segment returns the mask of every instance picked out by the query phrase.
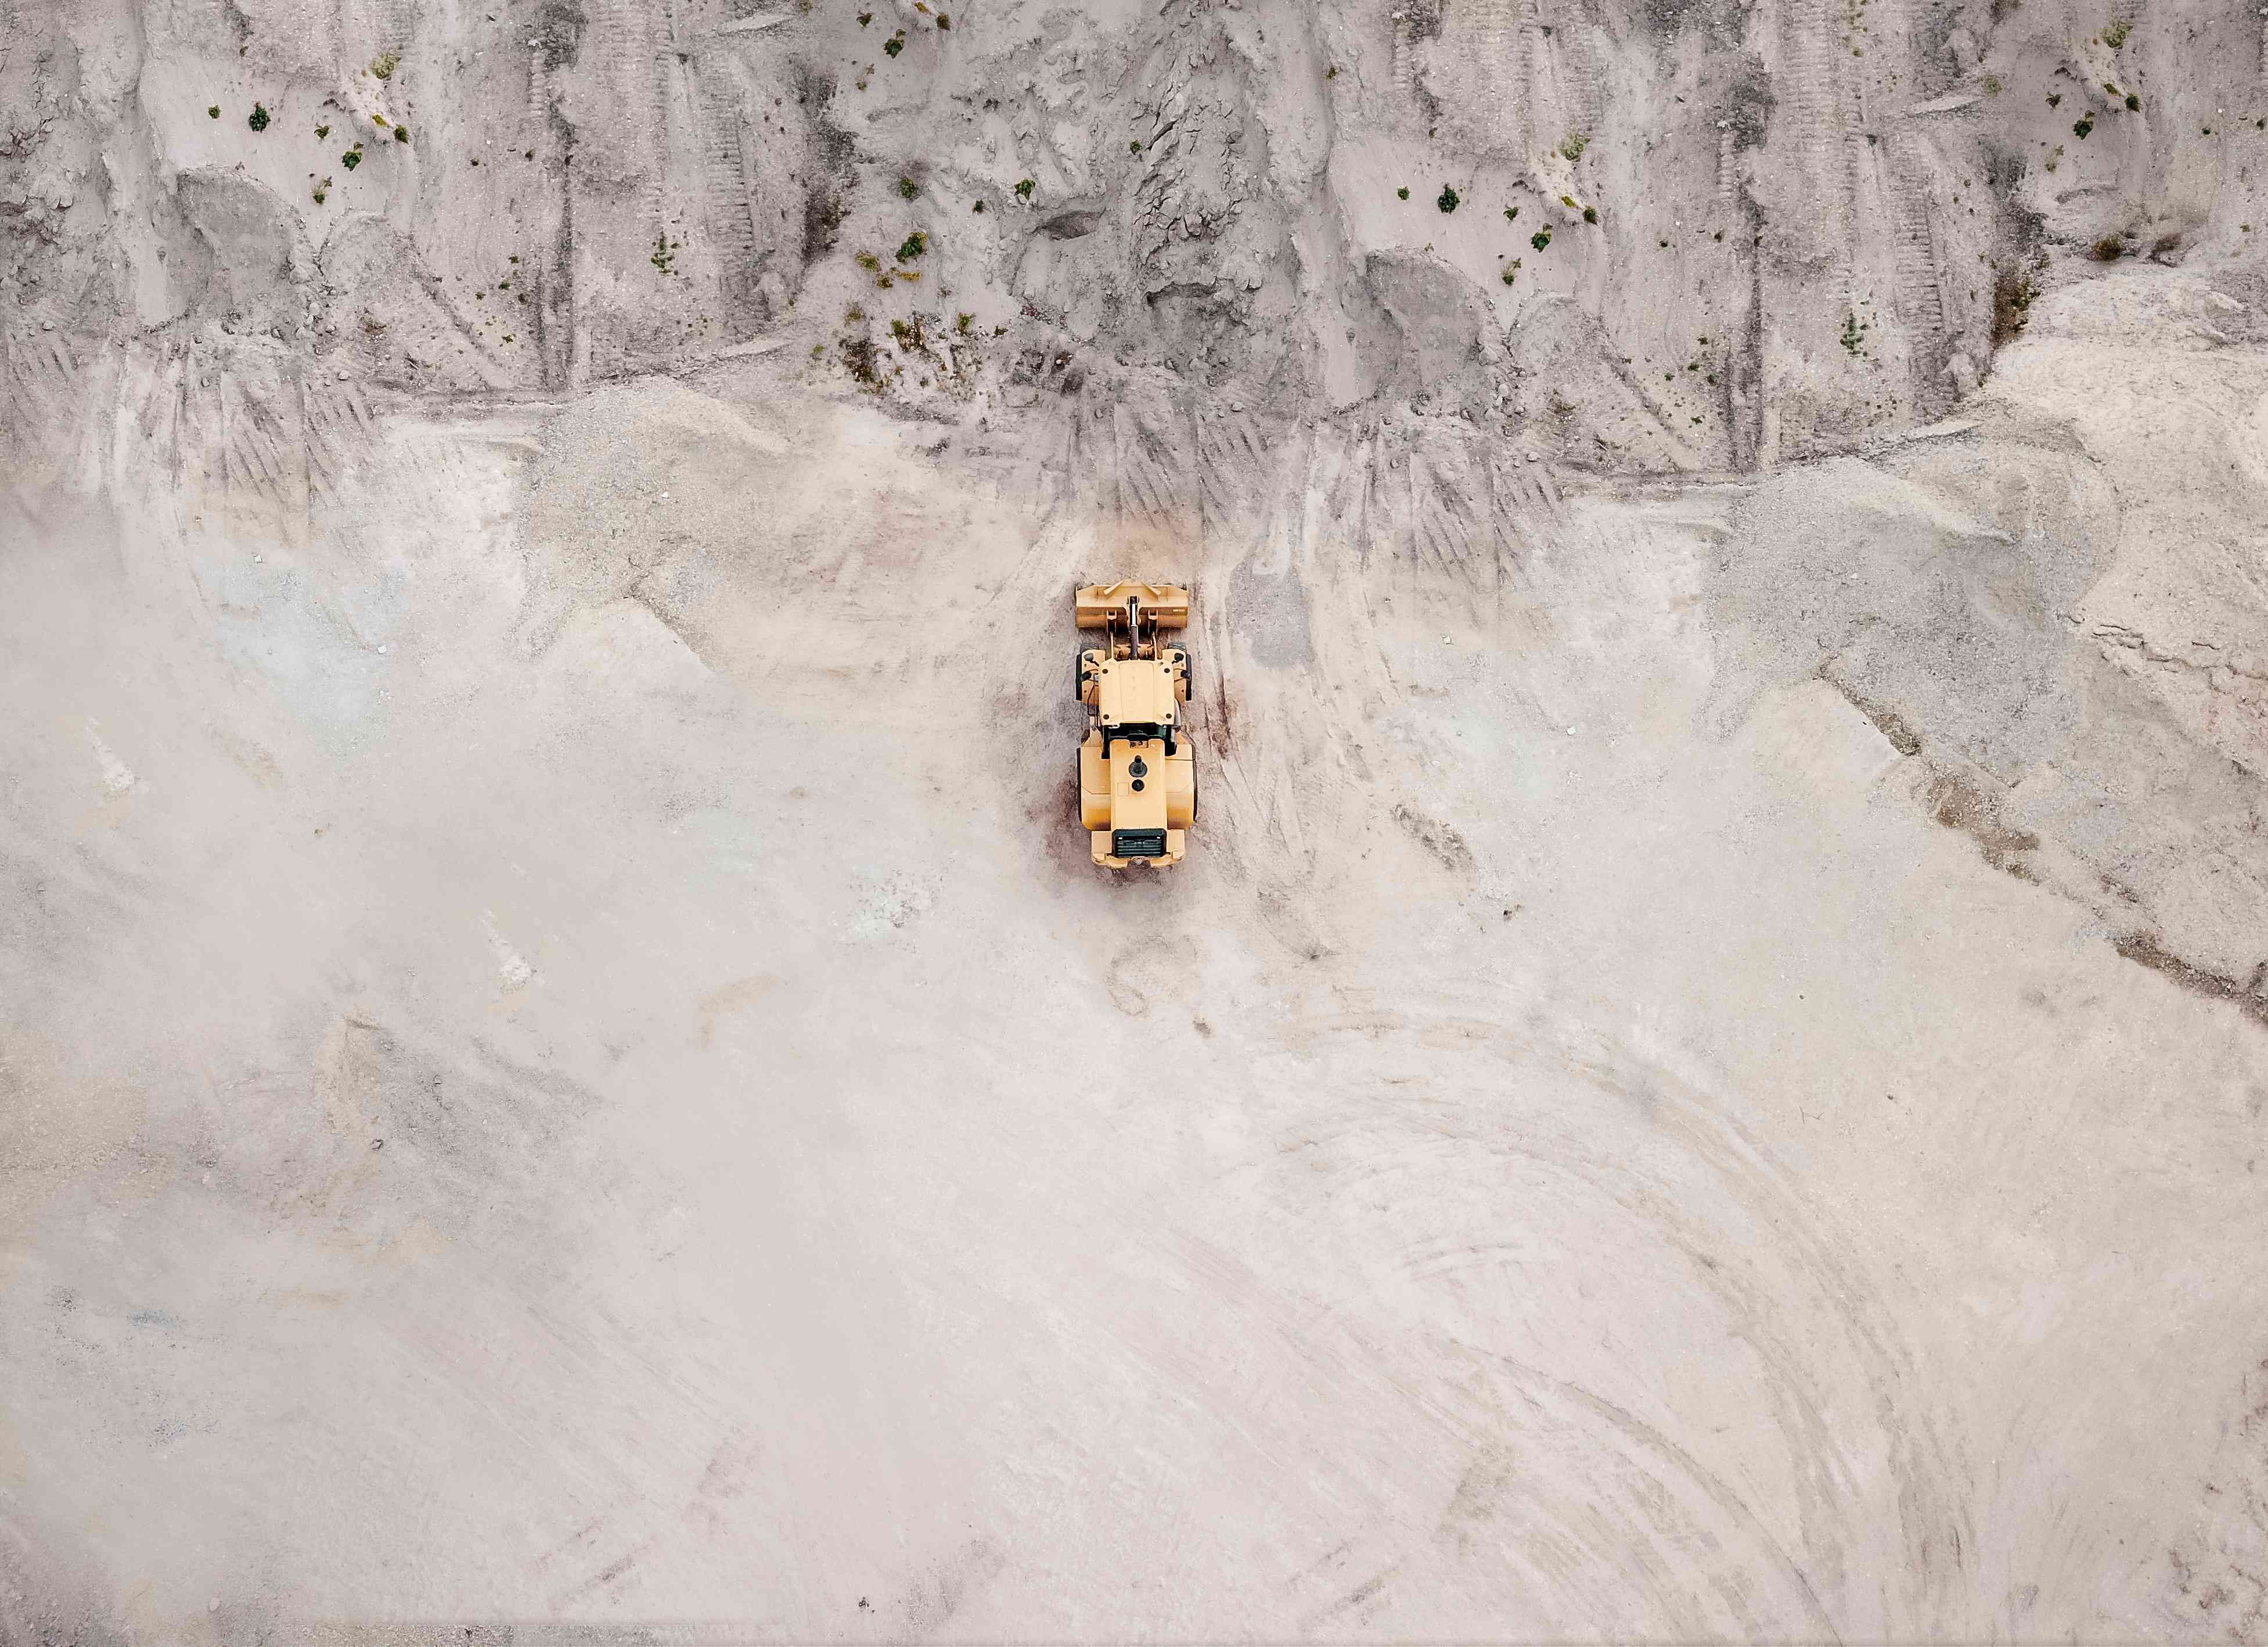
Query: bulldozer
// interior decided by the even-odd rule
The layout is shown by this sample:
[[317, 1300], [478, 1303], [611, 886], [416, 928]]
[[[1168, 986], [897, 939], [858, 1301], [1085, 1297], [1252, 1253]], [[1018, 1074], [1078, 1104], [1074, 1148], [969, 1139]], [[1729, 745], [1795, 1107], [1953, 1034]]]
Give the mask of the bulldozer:
[[1112, 869], [1160, 868], [1182, 861], [1197, 805], [1194, 750], [1186, 732], [1186, 705], [1190, 696], [1189, 654], [1163, 637], [1189, 624], [1191, 598], [1186, 587], [1121, 582], [1079, 587], [1074, 595], [1077, 627], [1102, 632], [1103, 645], [1082, 647], [1076, 659], [1075, 691], [1087, 713], [1087, 731], [1079, 753], [1079, 801], [1094, 864]]

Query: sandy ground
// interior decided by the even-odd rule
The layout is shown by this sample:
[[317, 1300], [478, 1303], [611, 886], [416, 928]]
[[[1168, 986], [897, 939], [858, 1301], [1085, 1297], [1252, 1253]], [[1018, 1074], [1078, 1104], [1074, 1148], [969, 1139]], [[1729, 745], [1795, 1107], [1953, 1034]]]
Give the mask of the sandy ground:
[[[896, 8], [134, 6], [7, 20], [5, 492], [0, 506], [0, 1642], [354, 1643], [682, 1639], [2260, 1639], [2268, 1635], [2268, 940], [2267, 325], [2254, 237], [2261, 29], [2242, 9], [1631, 11], [1458, 4]], [[1202, 810], [1189, 861], [1157, 879], [1095, 872], [1073, 818], [1072, 584], [1116, 575], [1192, 581]]]

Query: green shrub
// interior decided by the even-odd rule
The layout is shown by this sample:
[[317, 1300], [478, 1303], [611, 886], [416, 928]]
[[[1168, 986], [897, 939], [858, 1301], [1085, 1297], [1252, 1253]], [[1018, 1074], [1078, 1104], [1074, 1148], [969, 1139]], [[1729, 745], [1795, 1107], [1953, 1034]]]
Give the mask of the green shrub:
[[1532, 235], [1530, 242], [1533, 248], [1540, 252], [1548, 247], [1551, 239], [1550, 232], [1546, 228]]
[[269, 124], [270, 118], [263, 105], [256, 103], [248, 119], [248, 127], [254, 132], [263, 131]]
[[1445, 184], [1437, 200], [1437, 207], [1444, 214], [1454, 212], [1459, 203], [1459, 196], [1454, 188]]
[[1562, 141], [1558, 147], [1558, 153], [1571, 163], [1579, 162], [1587, 149], [1589, 140], [1587, 135], [1570, 132]]

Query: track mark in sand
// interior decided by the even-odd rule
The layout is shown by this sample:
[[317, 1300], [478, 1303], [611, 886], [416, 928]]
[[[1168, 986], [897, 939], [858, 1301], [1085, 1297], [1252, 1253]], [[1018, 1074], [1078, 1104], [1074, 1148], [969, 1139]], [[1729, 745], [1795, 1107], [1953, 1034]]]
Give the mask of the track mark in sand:
[[1361, 1582], [1331, 1604], [1304, 1617], [1300, 1621], [1302, 1634], [1311, 1634], [1334, 1621], [1360, 1625], [1368, 1623], [1384, 1605], [1384, 1591], [1403, 1563], [1396, 1560]]
[[[740, 100], [730, 88], [717, 85], [704, 78], [696, 104], [702, 123], [701, 154], [710, 233], [718, 252], [720, 285], [727, 305], [751, 310], [759, 306], [759, 283], [766, 254], [760, 247], [747, 176], [747, 137]], [[662, 72], [667, 58], [658, 59], [657, 73]]]
[[635, 1567], [653, 1547], [655, 1540], [648, 1539], [622, 1554], [582, 1581], [554, 1595], [550, 1601], [555, 1609], [598, 1593], [615, 1592]]
[[[1610, 1103], [1505, 1112], [1500, 1082], [1461, 1071], [1480, 1067], [1468, 1057], [1434, 1065], [1416, 1107], [1393, 1101], [1302, 1124], [1299, 1183], [1310, 1200], [1315, 1165], [1327, 1169], [1330, 1219], [1398, 1201], [1384, 1183], [1417, 1159], [1469, 1160], [1468, 1171], [1494, 1178], [1511, 1162], [1586, 1185], [1650, 1228], [1664, 1259], [1691, 1265], [1685, 1282], [1709, 1295], [1760, 1372], [1756, 1398], [1792, 1472], [1784, 1506], [1801, 1528], [1788, 1556], [1820, 1593], [1840, 1596], [1862, 1570], [1881, 1563], [1891, 1623], [1901, 1635], [1949, 1630], [1968, 1590], [1972, 1481], [1956, 1437], [1922, 1386], [1916, 1356], [1868, 1251], [1731, 1112], [1738, 1107], [1610, 1042], [1597, 1048], [1541, 1042], [1506, 1023], [1487, 1050], [1523, 1065], [1557, 1064]], [[1486, 1230], [1404, 1216], [1395, 1227], [1414, 1272], [1438, 1271], [1450, 1287], [1466, 1267], [1516, 1261], [1516, 1254], [1457, 1256]], [[1357, 1030], [1380, 1047], [1346, 1052], [1398, 1068], [1430, 1022], [1414, 1019], [1405, 1027]], [[1636, 1153], [1614, 1141], [1616, 1128], [1651, 1141]], [[1857, 1502], [1853, 1482], [1881, 1483]]]
[[1896, 242], [1895, 255], [1897, 305], [1908, 332], [1911, 402], [1918, 417], [1938, 417], [1954, 403], [1956, 391], [1944, 372], [1951, 353], [1929, 189], [1933, 166], [1926, 141], [1910, 132], [1894, 136], [1884, 173]]
[[[1569, 1049], [1563, 1061], [1607, 1090], [1650, 1100], [1652, 1122], [1676, 1140], [1752, 1217], [1779, 1234], [1777, 1247], [1797, 1279], [1815, 1292], [1822, 1311], [1836, 1320], [1876, 1408], [1880, 1443], [1901, 1488], [1896, 1501], [1905, 1583], [1917, 1612], [1955, 1593], [1976, 1538], [1957, 1494], [1970, 1481], [1964, 1462], [1917, 1395], [1914, 1355], [1830, 1210], [1803, 1194], [1798, 1178], [1734, 1116], [1729, 1106], [1664, 1069], [1629, 1060], [1626, 1052], [1592, 1057]], [[1849, 1466], [1803, 1390], [1783, 1371], [1784, 1425], [1793, 1442], [1808, 1436], [1818, 1453], [1809, 1459], [1806, 1535], [1834, 1512]], [[1742, 1318], [1760, 1323], [1765, 1307], [1754, 1290], [1758, 1276], [1739, 1281], [1720, 1264], [1702, 1267], [1709, 1283]], [[1944, 1626], [1926, 1613], [1914, 1622], [1916, 1633]], [[1701, 1240], [1677, 1237], [1697, 1259], [1705, 1254]], [[1674, 1216], [1666, 1204], [1653, 1214], [1659, 1222]]]
[[1682, 1481], [1697, 1490], [1765, 1555], [1791, 1594], [1800, 1599], [1816, 1639], [1830, 1642], [1842, 1640], [1802, 1569], [1732, 1488], [1659, 1429], [1616, 1404], [1584, 1388], [1503, 1355], [1493, 1359], [1531, 1400], [1572, 1408], [1595, 1422], [1584, 1426], [1590, 1433], [1610, 1437], [1635, 1466], [1667, 1488]]
[[11, 444], [42, 450], [49, 460], [61, 466], [80, 437], [87, 410], [78, 386], [79, 366], [66, 341], [59, 336], [10, 336], [5, 346], [5, 373], [0, 376], [15, 412], [3, 427]]

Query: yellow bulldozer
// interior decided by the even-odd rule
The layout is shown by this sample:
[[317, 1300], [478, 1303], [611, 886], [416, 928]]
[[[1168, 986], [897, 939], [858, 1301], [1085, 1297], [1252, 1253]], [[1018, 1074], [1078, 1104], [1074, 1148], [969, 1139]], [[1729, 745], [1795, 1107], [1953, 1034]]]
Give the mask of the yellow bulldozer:
[[1163, 867], [1182, 860], [1197, 804], [1194, 751], [1186, 732], [1185, 707], [1189, 697], [1189, 657], [1184, 647], [1164, 644], [1165, 632], [1184, 629], [1189, 619], [1189, 591], [1184, 587], [1123, 582], [1080, 587], [1075, 594], [1076, 623], [1080, 631], [1103, 631], [1104, 645], [1082, 648], [1076, 661], [1075, 692], [1088, 712], [1088, 729], [1079, 754], [1079, 804], [1095, 864], [1115, 869]]

